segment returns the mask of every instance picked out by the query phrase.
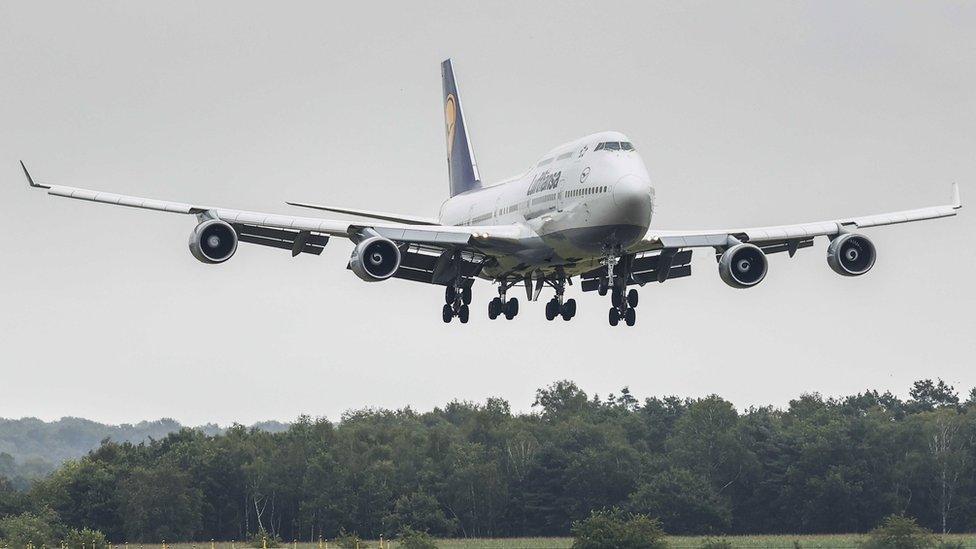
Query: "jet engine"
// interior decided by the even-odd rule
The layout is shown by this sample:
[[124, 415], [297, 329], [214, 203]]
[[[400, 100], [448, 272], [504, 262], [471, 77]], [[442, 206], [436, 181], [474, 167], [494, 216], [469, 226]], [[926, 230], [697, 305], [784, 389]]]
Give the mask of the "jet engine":
[[748, 288], [759, 284], [765, 277], [768, 267], [766, 256], [760, 248], [752, 244], [741, 243], [728, 248], [720, 257], [718, 266], [720, 275], [723, 281], [730, 286], [736, 288]]
[[369, 282], [385, 280], [396, 272], [401, 262], [400, 250], [393, 241], [379, 236], [375, 236], [359, 241], [353, 251], [349, 265], [350, 269], [363, 280]]
[[189, 237], [189, 248], [193, 256], [203, 263], [212, 264], [221, 263], [231, 258], [236, 251], [238, 244], [238, 235], [231, 225], [219, 219], [209, 219], [197, 225]]
[[837, 273], [844, 276], [858, 276], [866, 273], [872, 268], [876, 260], [876, 249], [872, 242], [865, 236], [851, 233], [845, 233], [833, 239], [827, 249], [827, 260], [830, 267]]

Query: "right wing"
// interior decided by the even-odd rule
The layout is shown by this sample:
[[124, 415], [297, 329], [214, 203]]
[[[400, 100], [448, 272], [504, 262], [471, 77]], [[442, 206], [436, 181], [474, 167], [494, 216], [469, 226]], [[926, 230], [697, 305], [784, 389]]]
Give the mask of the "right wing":
[[[292, 255], [303, 253], [320, 254], [329, 237], [341, 237], [355, 241], [374, 233], [396, 242], [404, 252], [404, 268], [418, 270], [433, 268], [436, 260], [447, 252], [480, 256], [482, 261], [494, 254], [514, 249], [525, 235], [518, 225], [490, 226], [458, 226], [400, 223], [370, 223], [292, 216], [152, 199], [105, 192], [82, 188], [36, 183], [22, 162], [20, 162], [30, 187], [45, 189], [49, 195], [113, 205], [196, 216], [198, 220], [219, 219], [232, 225], [237, 232], [239, 240], [243, 242], [292, 250]], [[440, 283], [432, 271], [420, 274], [413, 272], [401, 278]]]
[[416, 216], [411, 216], [368, 210], [343, 208], [305, 203], [291, 202], [286, 202], [286, 204], [299, 207], [345, 214], [400, 223], [412, 225], [439, 225], [439, 221], [435, 219]]

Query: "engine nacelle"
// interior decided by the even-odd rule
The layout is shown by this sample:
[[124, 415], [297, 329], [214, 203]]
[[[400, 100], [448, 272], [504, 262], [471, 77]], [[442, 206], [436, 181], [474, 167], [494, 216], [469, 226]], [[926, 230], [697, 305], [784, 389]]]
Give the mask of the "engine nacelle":
[[400, 250], [393, 241], [379, 236], [374, 236], [360, 241], [353, 250], [349, 265], [350, 269], [364, 281], [371, 282], [384, 280], [392, 276], [397, 270], [401, 261]]
[[238, 244], [238, 235], [231, 225], [219, 219], [209, 219], [197, 225], [189, 237], [189, 248], [193, 256], [203, 263], [212, 264], [221, 263], [231, 258], [236, 251]]
[[833, 239], [827, 249], [827, 261], [832, 270], [843, 276], [858, 276], [866, 273], [872, 268], [876, 260], [876, 249], [872, 242], [865, 236], [851, 233], [845, 233]]
[[758, 284], [765, 278], [768, 268], [768, 263], [764, 252], [758, 247], [752, 244], [740, 243], [729, 248], [720, 257], [718, 266], [720, 275], [723, 281], [730, 286], [736, 288], [749, 288]]

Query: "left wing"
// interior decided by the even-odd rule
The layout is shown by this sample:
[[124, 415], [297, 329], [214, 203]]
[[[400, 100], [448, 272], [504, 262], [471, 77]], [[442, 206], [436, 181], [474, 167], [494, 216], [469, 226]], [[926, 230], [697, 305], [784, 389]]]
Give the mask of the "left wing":
[[494, 226], [469, 226], [419, 225], [407, 223], [370, 223], [292, 216], [152, 199], [66, 186], [36, 183], [22, 161], [22, 168], [31, 187], [45, 189], [49, 195], [120, 206], [197, 216], [198, 220], [219, 219], [232, 225], [239, 235], [240, 241], [262, 245], [292, 249], [293, 255], [300, 253], [320, 254], [328, 237], [341, 237], [357, 241], [368, 231], [404, 245], [432, 246], [436, 249], [464, 250], [489, 255], [496, 249], [509, 249], [522, 238], [521, 229], [516, 225]]
[[896, 212], [826, 221], [764, 227], [705, 230], [662, 230], [650, 229], [644, 238], [630, 248], [627, 252], [636, 253], [654, 250], [702, 247], [726, 247], [732, 242], [748, 242], [759, 246], [766, 253], [788, 251], [792, 256], [798, 248], [811, 246], [814, 238], [818, 236], [833, 237], [854, 228], [862, 228], [911, 222], [954, 216], [962, 206], [958, 185], [953, 183], [951, 204]]

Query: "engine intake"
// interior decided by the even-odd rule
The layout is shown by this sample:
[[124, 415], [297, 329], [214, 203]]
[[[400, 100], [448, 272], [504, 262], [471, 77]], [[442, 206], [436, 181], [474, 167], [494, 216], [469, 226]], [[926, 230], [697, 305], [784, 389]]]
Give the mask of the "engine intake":
[[360, 241], [353, 250], [349, 266], [352, 271], [364, 281], [371, 282], [384, 280], [392, 276], [398, 270], [401, 260], [400, 250], [393, 241], [379, 236], [375, 236]]
[[203, 263], [212, 264], [219, 264], [231, 258], [236, 251], [238, 244], [238, 235], [231, 225], [219, 219], [209, 219], [197, 225], [189, 237], [189, 248], [193, 256]]
[[736, 288], [747, 288], [752, 287], [760, 283], [766, 275], [768, 267], [766, 256], [760, 248], [752, 244], [740, 243], [729, 248], [721, 255], [718, 266], [720, 275], [723, 281], [730, 286]]
[[872, 268], [876, 260], [876, 249], [872, 242], [865, 236], [848, 232], [833, 239], [827, 249], [827, 261], [832, 270], [843, 276], [858, 276], [866, 273]]

